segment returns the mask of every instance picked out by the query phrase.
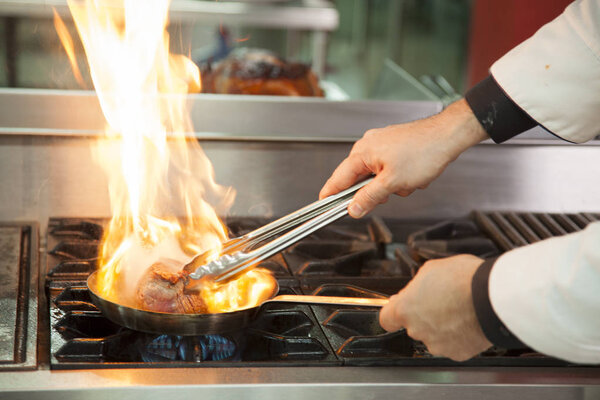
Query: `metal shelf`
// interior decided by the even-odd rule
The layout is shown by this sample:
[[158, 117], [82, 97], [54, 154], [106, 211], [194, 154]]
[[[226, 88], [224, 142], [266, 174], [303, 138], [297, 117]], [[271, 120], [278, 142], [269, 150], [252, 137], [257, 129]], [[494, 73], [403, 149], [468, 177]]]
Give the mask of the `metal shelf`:
[[[278, 2], [216, 1], [173, 0], [170, 7], [170, 21], [185, 25], [192, 23], [218, 24], [276, 29], [284, 29], [290, 31], [298, 31], [302, 30], [312, 32], [312, 68], [320, 77], [324, 76], [327, 50], [327, 33], [337, 29], [339, 22], [339, 15], [337, 10], [329, 0], [297, 0], [286, 2]], [[31, 18], [51, 18], [54, 8], [60, 16], [71, 18], [66, 0], [1, 0], [0, 5], [0, 17]]]
[[[215, 1], [173, 0], [170, 9], [170, 20], [176, 22], [224, 23], [230, 25], [317, 31], [331, 31], [337, 28], [339, 23], [339, 16], [337, 10], [329, 0], [299, 0], [287, 2], [267, 3]], [[0, 16], [25, 17], [52, 17], [54, 7], [61, 16], [70, 17], [66, 0], [2, 0], [0, 4]]]

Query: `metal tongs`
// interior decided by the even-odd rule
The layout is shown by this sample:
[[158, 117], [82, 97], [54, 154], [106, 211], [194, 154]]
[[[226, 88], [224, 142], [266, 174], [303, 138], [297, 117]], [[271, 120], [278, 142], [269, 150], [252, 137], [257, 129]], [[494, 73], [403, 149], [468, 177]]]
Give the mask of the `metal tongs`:
[[[200, 254], [184, 267], [191, 279], [198, 280], [207, 275], [213, 275], [216, 282], [224, 282], [236, 276], [295, 243], [319, 229], [339, 219], [347, 214], [347, 208], [356, 192], [374, 178], [370, 178], [364, 181], [336, 194], [315, 202], [266, 225], [242, 236], [231, 239], [223, 243], [223, 249], [219, 258], [204, 264], [205, 253]], [[290, 229], [290, 231], [257, 248], [254, 246]], [[190, 286], [195, 285], [191, 281]]]

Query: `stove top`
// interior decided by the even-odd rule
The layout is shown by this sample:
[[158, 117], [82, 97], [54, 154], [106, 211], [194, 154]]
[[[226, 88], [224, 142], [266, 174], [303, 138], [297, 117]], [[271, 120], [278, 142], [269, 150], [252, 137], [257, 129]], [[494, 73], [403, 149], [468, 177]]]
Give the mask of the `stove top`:
[[36, 349], [37, 343], [37, 303], [38, 281], [37, 264], [38, 232], [36, 223], [0, 223], [0, 371], [34, 369], [37, 365]]
[[[249, 326], [234, 333], [191, 337], [149, 334], [123, 328], [105, 318], [92, 302], [84, 281], [96, 266], [98, 250], [106, 220], [78, 218], [52, 218], [48, 225], [46, 285], [50, 317], [50, 364], [53, 369], [132, 367], [249, 366], [340, 366], [352, 365], [471, 366], [564, 366], [568, 363], [536, 353], [529, 349], [513, 350], [493, 348], [467, 362], [459, 363], [429, 354], [423, 344], [413, 340], [403, 331], [387, 333], [378, 325], [378, 309], [365, 308], [271, 303], [263, 307]], [[280, 285], [280, 294], [311, 294], [328, 296], [384, 297], [395, 293], [407, 283], [426, 260], [467, 252], [483, 257], [499, 255], [504, 251], [545, 238], [579, 230], [600, 217], [596, 214], [553, 214], [476, 212], [466, 217], [449, 221], [384, 220], [373, 218], [367, 221], [343, 220], [324, 228], [262, 263], [262, 267], [273, 271]], [[233, 236], [241, 235], [269, 221], [257, 218], [231, 218], [226, 222]]]

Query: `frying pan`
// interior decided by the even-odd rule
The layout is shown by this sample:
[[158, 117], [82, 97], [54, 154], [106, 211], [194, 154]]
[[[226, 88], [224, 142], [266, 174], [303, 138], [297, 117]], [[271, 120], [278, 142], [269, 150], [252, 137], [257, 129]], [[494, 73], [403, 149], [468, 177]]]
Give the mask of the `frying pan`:
[[246, 326], [255, 318], [262, 305], [273, 302], [279, 302], [311, 304], [346, 305], [360, 306], [381, 307], [388, 303], [388, 299], [341, 297], [294, 295], [285, 295], [275, 296], [279, 288], [275, 287], [272, 297], [258, 306], [230, 312], [203, 314], [166, 313], [142, 310], [122, 305], [102, 297], [97, 290], [97, 271], [88, 276], [87, 285], [93, 302], [108, 319], [122, 326], [135, 330], [152, 333], [188, 336], [225, 333], [237, 330]]

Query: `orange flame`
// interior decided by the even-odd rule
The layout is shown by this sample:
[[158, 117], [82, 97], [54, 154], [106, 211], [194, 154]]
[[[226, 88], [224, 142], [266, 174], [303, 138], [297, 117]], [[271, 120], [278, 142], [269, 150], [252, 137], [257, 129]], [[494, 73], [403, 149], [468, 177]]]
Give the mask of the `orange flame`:
[[76, 60], [75, 52], [72, 38], [64, 22], [58, 14], [56, 10], [53, 8], [54, 18], [54, 25], [63, 46], [67, 55], [73, 71], [76, 80], [80, 86], [85, 87], [85, 83], [84, 82]]
[[240, 38], [238, 38], [234, 39], [234, 41], [238, 43], [249, 41], [251, 36], [249, 34], [244, 37]]
[[[98, 142], [94, 150], [95, 159], [106, 171], [109, 181], [109, 193], [113, 216], [104, 237], [99, 260], [98, 290], [105, 297], [124, 304], [135, 305], [135, 287], [143, 274], [157, 259], [166, 258], [185, 264], [196, 253], [210, 251], [209, 260], [218, 256], [227, 233], [215, 207], [224, 212], [233, 202], [234, 190], [215, 184], [212, 165], [196, 141], [186, 139], [186, 133], [193, 131], [186, 104], [186, 93], [199, 90], [201, 86], [199, 70], [190, 59], [182, 55], [169, 53], [169, 37], [166, 30], [169, 0], [69, 0], [68, 4], [86, 53], [91, 77], [107, 122], [104, 139]], [[214, 312], [224, 309], [231, 310], [242, 304], [264, 300], [260, 295], [262, 283], [274, 285], [274, 278], [264, 273], [247, 274], [223, 288], [214, 287], [201, 294]], [[64, 47], [68, 49], [73, 47], [68, 35], [60, 34]], [[66, 32], [63, 24], [57, 23], [57, 30]]]
[[224, 284], [220, 285], [210, 280], [205, 281], [203, 290], [199, 294], [203, 301], [208, 313], [227, 312], [249, 308], [259, 304], [271, 297], [276, 287], [275, 282], [270, 272], [265, 269], [259, 268], [247, 272], [242, 278], [233, 280]]

